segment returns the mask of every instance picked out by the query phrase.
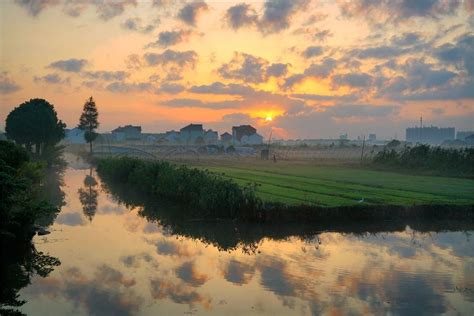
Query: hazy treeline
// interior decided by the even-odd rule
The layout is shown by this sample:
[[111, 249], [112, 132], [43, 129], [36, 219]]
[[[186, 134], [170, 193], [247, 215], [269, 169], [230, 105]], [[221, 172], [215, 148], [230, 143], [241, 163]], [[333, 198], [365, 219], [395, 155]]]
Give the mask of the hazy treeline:
[[436, 147], [427, 145], [417, 145], [413, 147], [405, 147], [401, 150], [387, 148], [377, 154], [374, 158], [373, 162], [378, 165], [394, 167], [403, 169], [424, 170], [446, 175], [453, 175], [474, 178], [474, 148], [467, 148], [457, 149]]

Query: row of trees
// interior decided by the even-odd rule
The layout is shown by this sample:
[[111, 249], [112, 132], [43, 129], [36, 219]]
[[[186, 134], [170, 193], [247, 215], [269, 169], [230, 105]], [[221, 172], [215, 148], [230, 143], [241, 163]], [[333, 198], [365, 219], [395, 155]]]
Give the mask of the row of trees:
[[[59, 120], [53, 105], [43, 99], [32, 99], [21, 104], [9, 113], [6, 119], [6, 134], [8, 138], [25, 147], [30, 153], [34, 153], [38, 156], [45, 156], [49, 151], [53, 151], [57, 143], [64, 138], [66, 124]], [[98, 135], [95, 130], [99, 127], [98, 116], [98, 111], [94, 100], [91, 96], [85, 103], [79, 121], [78, 127], [85, 131], [84, 137], [90, 146], [90, 152], [92, 155], [92, 143]]]

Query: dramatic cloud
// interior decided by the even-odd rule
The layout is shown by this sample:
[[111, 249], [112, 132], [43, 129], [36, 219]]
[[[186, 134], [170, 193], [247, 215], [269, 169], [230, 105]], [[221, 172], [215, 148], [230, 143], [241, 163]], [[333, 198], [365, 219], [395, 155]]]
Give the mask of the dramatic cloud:
[[98, 79], [106, 81], [111, 81], [116, 80], [118, 81], [123, 80], [129, 77], [131, 75], [127, 72], [123, 71], [88, 71], [83, 73], [84, 76], [91, 79]]
[[225, 266], [222, 272], [224, 277], [227, 281], [237, 285], [241, 285], [246, 284], [252, 279], [254, 272], [255, 268], [251, 265], [249, 265], [231, 258]]
[[48, 68], [52, 68], [67, 72], [80, 72], [86, 66], [88, 62], [84, 59], [76, 59], [72, 58], [72, 59], [65, 60], [61, 60], [51, 63], [48, 67]]
[[470, 76], [474, 77], [474, 33], [467, 33], [457, 38], [456, 44], [447, 43], [440, 46], [435, 49], [435, 56], [441, 61], [446, 64], [456, 66], [458, 69], [466, 71]]
[[335, 86], [338, 86], [343, 85], [352, 87], [357, 88], [365, 88], [369, 87], [372, 82], [372, 78], [369, 74], [363, 73], [350, 73], [348, 74], [340, 74], [334, 75], [332, 79]]
[[240, 28], [248, 26], [257, 24], [258, 18], [255, 10], [248, 4], [243, 3], [231, 7], [227, 10], [225, 18], [228, 24], [232, 29], [236, 30]]
[[265, 59], [245, 53], [240, 53], [236, 52], [230, 62], [222, 65], [218, 70], [218, 72], [223, 78], [239, 80], [246, 82], [259, 83], [267, 81], [268, 77], [272, 76], [277, 77], [284, 76], [287, 72], [288, 68], [288, 64], [271, 64]]
[[309, 46], [304, 50], [303, 55], [306, 58], [310, 58], [321, 55], [323, 52], [323, 48], [320, 46]]
[[21, 89], [22, 88], [11, 79], [9, 78], [8, 73], [4, 72], [3, 72], [1, 73], [0, 74], [0, 94], [8, 94], [13, 93]]
[[177, 18], [178, 16], [178, 19], [187, 24], [191, 26], [196, 26], [197, 19], [199, 15], [200, 14], [208, 10], [208, 5], [203, 1], [196, 1], [198, 2], [193, 2], [185, 5], [179, 12]]
[[396, 22], [400, 22], [415, 17], [429, 17], [434, 18], [443, 15], [447, 15], [454, 14], [456, 10], [460, 7], [461, 0], [421, 0], [417, 1], [405, 0], [389, 0], [373, 1], [361, 0], [345, 1], [341, 0], [339, 3], [342, 14], [349, 17], [361, 17], [373, 22], [382, 23], [384, 20]]
[[210, 309], [211, 305], [212, 299], [204, 296], [200, 294], [193, 288], [188, 287], [180, 283], [173, 283], [168, 280], [161, 278], [153, 278], [150, 282], [151, 292], [151, 296], [155, 299], [163, 299], [167, 298], [177, 304], [186, 304], [192, 307], [196, 305], [201, 305], [206, 309]]
[[215, 82], [209, 85], [194, 86], [189, 89], [190, 92], [202, 94], [213, 94], [234, 95], [247, 95], [252, 93], [255, 91], [250, 87], [245, 85], [235, 84], [224, 84], [220, 82]]
[[278, 63], [274, 63], [267, 68], [266, 73], [267, 77], [280, 77], [285, 76], [288, 72], [288, 68], [289, 64]]
[[263, 15], [259, 21], [259, 29], [264, 33], [273, 33], [281, 31], [288, 28], [290, 25], [291, 19], [295, 14], [297, 12], [304, 9], [308, 4], [310, 0], [267, 0], [264, 4], [264, 11]]
[[29, 14], [33, 16], [37, 16], [40, 12], [49, 7], [57, 5], [59, 2], [59, 0], [15, 0], [15, 4], [16, 3], [25, 9]]
[[137, 0], [96, 0], [95, 3], [97, 12], [100, 18], [106, 21], [115, 17], [122, 14], [125, 10], [127, 6], [137, 6]]
[[122, 93], [139, 92], [143, 92], [152, 90], [153, 86], [152, 84], [148, 82], [128, 83], [119, 81], [115, 81], [106, 86], [106, 90], [107, 90], [114, 93]]
[[137, 17], [135, 18], [128, 18], [123, 24], [122, 22], [122, 27], [128, 30], [142, 33], [147, 34], [153, 31], [159, 23], [159, 20], [157, 20], [152, 24], [144, 24], [141, 19], [141, 18]]
[[233, 100], [227, 101], [207, 102], [197, 99], [181, 98], [183, 99], [173, 99], [161, 102], [158, 104], [173, 107], [185, 107], [204, 108], [221, 109], [230, 108], [234, 108], [242, 106], [243, 101], [235, 101]]
[[302, 74], [296, 74], [289, 77], [285, 79], [285, 83], [283, 85], [283, 89], [290, 89], [296, 84], [302, 81], [307, 78], [327, 78], [334, 70], [336, 66], [336, 60], [329, 58], [324, 58], [321, 62], [312, 64], [307, 68], [306, 68]]
[[190, 36], [193, 32], [189, 30], [176, 30], [174, 31], [164, 31], [159, 33], [157, 41], [149, 44], [148, 46], [151, 47], [159, 46], [162, 47], [167, 47], [171, 46], [187, 41]]
[[163, 52], [163, 53], [159, 54], [155, 53], [148, 53], [143, 56], [148, 66], [162, 65], [166, 65], [173, 64], [181, 67], [189, 66], [193, 69], [197, 60], [197, 56], [196, 52], [190, 50], [181, 52], [168, 49]]
[[420, 41], [422, 40], [422, 36], [418, 33], [412, 32], [410, 32], [402, 34], [402, 36], [394, 36], [390, 39], [393, 45], [402, 46], [410, 46], [416, 44]]
[[137, 0], [68, 0], [64, 1], [56, 0], [15, 0], [15, 3], [26, 9], [29, 14], [33, 16], [37, 16], [42, 11], [48, 8], [61, 4], [63, 4], [63, 12], [72, 17], [78, 17], [90, 6], [94, 6], [98, 15], [102, 20], [106, 21], [124, 13], [125, 9], [130, 6], [137, 6]]
[[176, 275], [185, 282], [190, 285], [196, 287], [203, 285], [209, 278], [208, 276], [197, 271], [196, 267], [192, 261], [188, 261], [177, 267], [175, 270]]
[[50, 84], [69, 84], [70, 82], [70, 78], [63, 78], [57, 74], [46, 74], [48, 75], [40, 76], [36, 76], [33, 78], [35, 82], [44, 82]]
[[154, 92], [157, 93], [162, 93], [173, 94], [177, 94], [185, 90], [185, 88], [183, 85], [171, 83], [168, 83], [164, 82], [166, 83], [162, 83], [159, 88]]

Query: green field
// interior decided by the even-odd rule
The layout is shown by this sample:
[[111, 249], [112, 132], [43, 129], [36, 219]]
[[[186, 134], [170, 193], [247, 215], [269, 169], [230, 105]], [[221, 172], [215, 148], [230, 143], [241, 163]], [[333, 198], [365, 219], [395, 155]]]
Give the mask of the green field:
[[252, 183], [258, 184], [257, 193], [264, 201], [273, 202], [280, 202], [293, 205], [298, 204], [310, 204], [331, 207], [361, 204], [384, 204], [409, 206], [414, 205], [454, 205], [474, 205], [474, 180], [457, 178], [409, 175], [390, 172], [370, 170], [340, 166], [312, 166], [308, 164], [291, 164], [283, 162], [273, 163], [250, 162], [236, 163], [225, 162], [197, 166], [233, 179], [241, 185]]

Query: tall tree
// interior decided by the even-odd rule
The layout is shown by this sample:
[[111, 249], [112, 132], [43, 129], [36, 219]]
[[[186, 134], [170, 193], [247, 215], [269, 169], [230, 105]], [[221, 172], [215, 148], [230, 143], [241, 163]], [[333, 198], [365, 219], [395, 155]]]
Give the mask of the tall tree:
[[79, 128], [85, 131], [84, 136], [85, 140], [90, 144], [90, 153], [92, 156], [92, 143], [98, 135], [95, 131], [99, 127], [98, 116], [98, 111], [95, 102], [91, 96], [85, 103], [84, 106], [83, 111], [81, 115], [79, 124]]
[[10, 112], [7, 117], [5, 129], [8, 138], [14, 140], [17, 144], [24, 145], [31, 153], [34, 144], [36, 154], [40, 155], [44, 150], [47, 147], [56, 145], [65, 135], [65, 129], [66, 125], [58, 118], [54, 106], [44, 99], [32, 99], [23, 103]]

